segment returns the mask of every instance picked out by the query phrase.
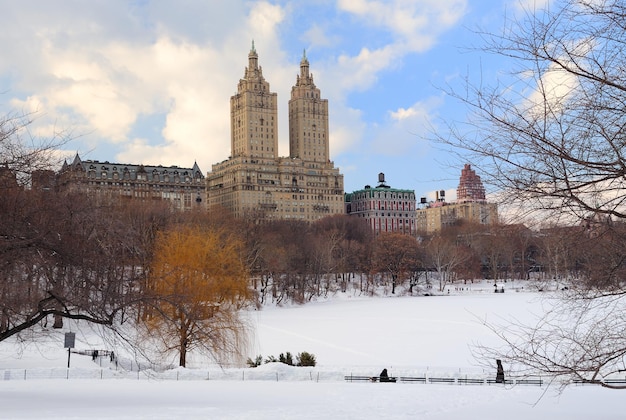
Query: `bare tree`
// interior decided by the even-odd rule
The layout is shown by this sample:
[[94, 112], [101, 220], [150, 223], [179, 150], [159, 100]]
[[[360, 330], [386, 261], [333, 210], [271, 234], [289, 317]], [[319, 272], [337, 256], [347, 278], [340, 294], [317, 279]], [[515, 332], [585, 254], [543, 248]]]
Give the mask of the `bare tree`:
[[[39, 170], [46, 170], [58, 163], [55, 156], [60, 147], [70, 140], [70, 134], [60, 130], [47, 139], [35, 136], [28, 130], [37, 115], [33, 113], [25, 114], [11, 113], [0, 118], [0, 168], [9, 169], [18, 185], [24, 186], [30, 182], [32, 172]], [[0, 175], [0, 191], [7, 186]]]
[[515, 63], [509, 78], [504, 78], [490, 86], [482, 81], [475, 82], [468, 76], [463, 90], [450, 89], [450, 94], [467, 105], [472, 112], [467, 124], [451, 125], [449, 136], [439, 135], [439, 140], [472, 153], [484, 181], [507, 193], [507, 197], [529, 208], [566, 212], [583, 218], [594, 212], [625, 219], [626, 157], [626, 74], [623, 70], [626, 65], [626, 7], [621, 0], [560, 0], [542, 10], [527, 10], [523, 17], [507, 20], [501, 33], [483, 33], [486, 43], [482, 50], [504, 57]]
[[548, 376], [551, 383], [562, 389], [571, 384], [578, 383], [587, 383], [615, 389], [626, 389], [626, 385], [619, 381], [611, 381], [617, 374], [621, 377], [625, 368], [626, 346], [626, 317], [621, 297], [588, 295], [589, 299], [583, 299], [579, 291], [565, 291], [573, 296], [569, 299], [552, 301], [553, 306], [532, 325], [528, 325], [515, 321], [505, 320], [499, 323], [483, 322], [487, 327], [500, 338], [504, 346], [500, 348], [481, 346], [474, 346], [475, 356], [486, 366], [495, 359], [502, 359], [514, 375], [527, 376], [537, 375]]
[[458, 241], [456, 235], [446, 234], [446, 232], [438, 232], [425, 243], [425, 257], [427, 265], [437, 272], [439, 283], [439, 291], [443, 292], [447, 284], [453, 282], [456, 278], [457, 271], [471, 258], [471, 253], [466, 244]]
[[[544, 9], [528, 10], [521, 16], [506, 19], [503, 31], [496, 33], [483, 33], [485, 41], [484, 51], [509, 59], [515, 66], [507, 76], [490, 84], [467, 77], [463, 91], [451, 89], [450, 93], [469, 107], [473, 112], [466, 125], [451, 125], [449, 135], [440, 135], [438, 140], [470, 152], [484, 179], [509, 199], [527, 209], [556, 217], [567, 216], [574, 226], [590, 218], [594, 220], [610, 218], [614, 221], [626, 220], [626, 72], [626, 6], [622, 0], [558, 0], [547, 5]], [[626, 341], [624, 253], [612, 235], [577, 243], [578, 251], [586, 245], [592, 250], [574, 254], [552, 247], [555, 252], [550, 258], [555, 274], [572, 269], [564, 264], [574, 261], [582, 267], [581, 275], [594, 281], [577, 282], [536, 325], [526, 326], [513, 323], [503, 326], [489, 325], [507, 344], [503, 351], [487, 353], [506, 360], [526, 372], [547, 374], [559, 379], [564, 386], [579, 381], [617, 387], [606, 380], [624, 367]], [[602, 268], [591, 262], [598, 248], [606, 246], [611, 249], [612, 257], [603, 259], [609, 268]]]
[[27, 330], [41, 322], [46, 323], [49, 317], [54, 317], [54, 327], [62, 327], [64, 318], [82, 320], [114, 328], [119, 313], [141, 300], [139, 286], [142, 274], [140, 257], [143, 252], [139, 239], [124, 220], [127, 209], [106, 204], [81, 196], [17, 189], [14, 194], [0, 195], [0, 207], [4, 211], [0, 227], [4, 241], [0, 247], [0, 264], [2, 271], [0, 293], [0, 341]]
[[397, 286], [402, 286], [409, 277], [412, 272], [418, 258], [418, 242], [414, 237], [404, 234], [392, 232], [392, 233], [383, 232], [376, 238], [374, 250], [374, 258], [373, 265], [376, 272], [390, 275], [392, 282], [392, 288], [391, 293], [394, 294]]

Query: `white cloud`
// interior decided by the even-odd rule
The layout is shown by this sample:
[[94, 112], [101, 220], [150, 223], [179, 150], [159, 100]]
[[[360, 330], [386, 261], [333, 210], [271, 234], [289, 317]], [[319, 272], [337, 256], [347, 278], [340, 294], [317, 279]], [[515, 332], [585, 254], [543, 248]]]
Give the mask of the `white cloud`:
[[338, 41], [338, 37], [334, 36], [328, 34], [325, 28], [320, 25], [320, 24], [316, 22], [311, 25], [311, 27], [303, 33], [302, 37], [303, 41], [310, 45], [314, 47], [329, 47], [333, 45], [333, 43]]
[[[523, 105], [527, 112], [531, 113], [536, 118], [543, 118], [545, 115], [545, 107], [548, 106], [551, 113], [557, 113], [561, 112], [566, 103], [575, 95], [579, 86], [579, 82], [578, 77], [574, 74], [578, 65], [571, 61], [568, 54], [564, 54], [557, 58], [561, 65], [550, 63], [543, 73], [537, 74], [532, 71], [528, 71], [525, 76], [534, 84], [530, 93], [524, 92], [526, 95]], [[580, 40], [570, 41], [565, 44], [572, 56], [584, 57], [590, 53], [594, 49], [594, 44], [593, 40], [582, 39]], [[574, 69], [574, 71], [565, 70], [562, 66], [570, 69]]]
[[[154, 0], [134, 3], [69, 1], [62, 7], [46, 1], [31, 0], [26, 7], [22, 2], [10, 2], [0, 18], [4, 59], [0, 63], [0, 77], [11, 77], [11, 88], [7, 96], [13, 106], [41, 112], [42, 117], [32, 128], [43, 137], [63, 127], [71, 127], [84, 145], [81, 152], [90, 152], [89, 158], [104, 159], [105, 149], [114, 148], [118, 161], [190, 165], [195, 159], [206, 172], [211, 164], [227, 158], [230, 152], [229, 97], [235, 92], [238, 79], [243, 76], [250, 41], [254, 39], [264, 73], [279, 98], [279, 153], [286, 156], [288, 147], [287, 102], [298, 71], [298, 60], [286, 53], [284, 28], [295, 24], [296, 4], [287, 3], [235, 1], [223, 2], [216, 14], [212, 2]], [[335, 22], [315, 20], [302, 27], [297, 39], [309, 44], [301, 47], [324, 50], [324, 60], [310, 62], [316, 83], [330, 103], [331, 157], [358, 147], [369, 134], [398, 143], [400, 149], [408, 145], [432, 109], [427, 103], [393, 111], [376, 128], [366, 123], [359, 104], [349, 103], [349, 94], [366, 91], [375, 85], [382, 72], [401, 66], [405, 55], [432, 48], [440, 34], [457, 23], [464, 12], [466, 2], [461, 0], [340, 1], [336, 4], [340, 15]], [[338, 30], [337, 25], [348, 24], [345, 13], [357, 20], [356, 27], [374, 28], [381, 37], [374, 39], [353, 37], [349, 48], [344, 48], [345, 37], [356, 32]], [[141, 125], [151, 119], [160, 123], [147, 134]], [[332, 3], [320, 2], [325, 8]]]
[[[94, 8], [96, 12], [80, 7], [74, 10], [70, 20], [61, 10], [48, 9], [46, 5], [42, 5], [43, 14], [15, 6], [12, 11], [22, 26], [6, 21], [5, 32], [13, 30], [23, 33], [32, 55], [24, 54], [22, 50], [7, 51], [7, 58], [26, 71], [16, 76], [16, 86], [35, 93], [24, 99], [15, 96], [9, 100], [13, 106], [30, 110], [36, 108], [42, 115], [32, 128], [44, 137], [59, 126], [54, 121], [69, 124], [77, 134], [90, 138], [84, 141], [89, 149], [98, 142], [93, 158], [98, 159], [106, 145], [102, 141], [117, 143], [121, 151], [116, 158], [126, 161], [189, 161], [216, 162], [228, 157], [230, 146], [228, 99], [236, 87], [237, 77], [233, 77], [233, 68], [243, 73], [249, 42], [254, 38], [268, 50], [280, 44], [275, 30], [285, 16], [282, 7], [265, 2], [253, 3], [248, 12], [248, 16], [237, 25], [226, 25], [219, 39], [207, 35], [211, 25], [205, 29], [206, 41], [198, 33], [188, 32], [188, 36], [182, 36], [180, 31], [185, 29], [176, 5], [165, 2], [153, 2], [138, 6], [147, 9], [129, 11], [117, 4], [108, 3]], [[141, 116], [163, 115], [162, 139], [136, 140], [133, 135]], [[118, 26], [132, 26], [140, 36], [115, 36]], [[196, 9], [197, 4], [190, 4], [198, 12], [210, 17], [210, 9]], [[232, 6], [240, 12], [244, 2], [232, 2]], [[185, 15], [194, 20], [198, 19], [187, 7]], [[43, 13], [48, 13], [49, 22], [44, 19]]]
[[443, 103], [442, 99], [438, 97], [433, 97], [423, 101], [418, 102], [407, 108], [399, 108], [398, 110], [389, 112], [389, 121], [382, 127], [375, 128], [375, 135], [370, 147], [377, 154], [391, 156], [405, 156], [408, 154], [416, 154], [425, 153], [429, 147], [422, 139], [432, 125], [433, 117], [437, 110]]
[[342, 10], [356, 15], [369, 25], [380, 27], [395, 34], [399, 42], [412, 51], [423, 51], [431, 47], [435, 42], [438, 35], [458, 22], [466, 12], [467, 0], [396, 0], [388, 1], [366, 0], [339, 0], [338, 7]]
[[275, 35], [276, 27], [285, 17], [285, 13], [281, 6], [272, 4], [268, 2], [260, 2], [254, 6], [249, 14], [248, 23], [252, 32], [259, 34], [264, 38], [268, 37], [272, 39]]
[[338, 59], [337, 66], [335, 70], [337, 76], [341, 81], [340, 85], [344, 92], [356, 90], [357, 91], [369, 89], [376, 79], [378, 73], [382, 70], [387, 69], [394, 60], [398, 58], [397, 51], [391, 46], [386, 46], [385, 48], [374, 50], [363, 48], [357, 56], [341, 55]]
[[423, 107], [418, 104], [417, 105], [406, 109], [404, 108], [400, 108], [396, 111], [390, 111], [390, 115], [392, 119], [400, 121], [413, 118], [418, 117], [423, 115]]
[[554, 0], [513, 0], [512, 5], [517, 13], [522, 13], [531, 12], [544, 9], [550, 5]]
[[363, 139], [367, 126], [362, 120], [361, 112], [359, 110], [341, 106], [330, 117], [330, 152], [331, 158], [354, 148]]

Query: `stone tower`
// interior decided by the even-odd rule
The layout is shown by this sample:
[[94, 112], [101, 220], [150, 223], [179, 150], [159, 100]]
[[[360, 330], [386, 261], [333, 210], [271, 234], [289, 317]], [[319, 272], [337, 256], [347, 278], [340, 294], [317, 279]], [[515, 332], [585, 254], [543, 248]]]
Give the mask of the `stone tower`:
[[239, 80], [237, 92], [231, 99], [231, 156], [225, 161], [212, 165], [212, 171], [207, 174], [206, 202], [208, 208], [218, 207], [230, 210], [235, 217], [250, 217], [256, 220], [298, 220], [312, 222], [327, 216], [344, 213], [343, 175], [329, 158], [328, 100], [320, 99], [320, 91], [315, 86], [309, 71], [309, 62], [304, 54], [300, 64], [300, 72], [293, 87], [289, 104], [290, 156], [278, 157], [277, 110], [277, 94], [270, 92], [269, 83], [265, 81], [258, 63], [258, 55], [252, 43], [244, 78]]
[[268, 158], [273, 159], [278, 157], [278, 138], [277, 133], [278, 129], [277, 94], [270, 91], [269, 83], [264, 79], [261, 68], [258, 64], [258, 56], [253, 42], [248, 57], [248, 65], [245, 70], [244, 78], [239, 80], [237, 93], [230, 98], [231, 120], [231, 149], [232, 157], [243, 156], [254, 158]]
[[328, 100], [320, 98], [320, 90], [315, 86], [312, 75], [309, 71], [309, 63], [304, 51], [300, 64], [300, 73], [297, 77], [296, 83], [292, 88], [289, 103], [289, 145], [291, 158], [300, 158], [307, 161], [325, 163], [329, 161], [329, 127]]

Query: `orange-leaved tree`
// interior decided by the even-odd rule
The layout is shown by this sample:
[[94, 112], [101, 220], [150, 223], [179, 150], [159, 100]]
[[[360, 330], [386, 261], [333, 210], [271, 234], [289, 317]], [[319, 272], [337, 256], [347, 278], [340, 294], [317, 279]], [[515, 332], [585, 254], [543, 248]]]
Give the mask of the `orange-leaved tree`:
[[245, 251], [243, 242], [227, 228], [199, 224], [175, 225], [157, 235], [154, 256], [148, 277], [148, 287], [152, 304], [145, 315], [145, 324], [147, 331], [165, 353], [178, 352], [180, 366], [186, 366], [188, 353], [193, 350], [209, 355], [214, 361], [220, 362], [243, 356], [245, 349], [246, 327], [240, 316], [240, 309], [248, 303], [251, 297], [249, 286], [249, 270], [245, 263]]

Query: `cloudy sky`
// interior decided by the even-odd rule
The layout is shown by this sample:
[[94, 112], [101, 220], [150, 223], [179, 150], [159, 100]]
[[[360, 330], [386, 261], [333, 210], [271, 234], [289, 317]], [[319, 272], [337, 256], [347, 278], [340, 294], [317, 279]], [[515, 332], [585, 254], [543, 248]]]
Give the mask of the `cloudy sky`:
[[345, 190], [349, 192], [377, 182], [378, 172], [384, 172], [391, 187], [414, 189], [417, 195], [434, 197], [434, 190], [447, 189], [449, 199], [458, 183], [462, 162], [427, 140], [433, 130], [442, 130], [445, 121], [463, 121], [467, 111], [443, 92], [442, 87], [457, 84], [468, 74], [489, 78], [509, 69], [510, 64], [485, 55], [472, 47], [481, 46], [476, 29], [498, 30], [505, 18], [520, 12], [519, 0], [133, 0], [2, 0], [0, 19], [0, 112], [35, 112], [36, 119], [30, 128], [32, 135], [45, 137], [57, 132], [69, 133], [72, 140], [65, 147], [66, 156], [114, 162], [191, 166], [196, 161], [204, 172], [230, 155], [229, 99], [243, 74], [253, 39], [270, 90], [279, 93], [279, 154], [288, 156], [287, 105], [304, 49], [321, 95], [329, 100], [331, 158], [345, 176]]

